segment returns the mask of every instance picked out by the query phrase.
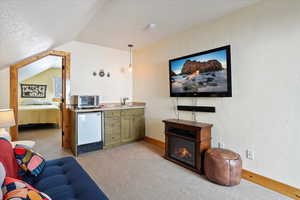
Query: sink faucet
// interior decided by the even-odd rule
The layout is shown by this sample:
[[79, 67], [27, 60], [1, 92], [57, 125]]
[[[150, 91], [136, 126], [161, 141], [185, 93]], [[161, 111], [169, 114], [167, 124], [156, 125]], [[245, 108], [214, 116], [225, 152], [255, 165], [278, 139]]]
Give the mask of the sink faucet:
[[122, 98], [121, 99], [121, 105], [126, 105], [126, 101], [130, 99], [128, 97], [124, 97]]

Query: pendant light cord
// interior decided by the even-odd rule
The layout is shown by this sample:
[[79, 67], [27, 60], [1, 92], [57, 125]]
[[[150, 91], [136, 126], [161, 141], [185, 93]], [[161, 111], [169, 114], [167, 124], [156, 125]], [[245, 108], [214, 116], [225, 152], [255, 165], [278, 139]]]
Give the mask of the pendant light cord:
[[130, 47], [130, 64], [132, 67], [132, 47]]
[[130, 44], [128, 46], [130, 49], [130, 66], [132, 66], [132, 50], [133, 46], [134, 45]]

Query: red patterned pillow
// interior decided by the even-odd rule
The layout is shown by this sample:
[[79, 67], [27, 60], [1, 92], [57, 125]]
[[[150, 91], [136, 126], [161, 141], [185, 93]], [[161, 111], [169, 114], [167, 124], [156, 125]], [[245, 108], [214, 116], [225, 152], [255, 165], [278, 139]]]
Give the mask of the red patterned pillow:
[[3, 189], [4, 195], [4, 200], [51, 200], [51, 198], [45, 194], [32, 187], [32, 186], [21, 180], [16, 179], [8, 177], [6, 177], [4, 181]]
[[25, 172], [29, 172], [30, 174], [34, 176], [38, 176], [40, 174], [44, 167], [46, 162], [45, 163], [45, 159], [39, 154], [35, 152], [30, 149], [25, 148], [22, 146], [16, 146], [14, 149], [15, 156], [18, 164]]

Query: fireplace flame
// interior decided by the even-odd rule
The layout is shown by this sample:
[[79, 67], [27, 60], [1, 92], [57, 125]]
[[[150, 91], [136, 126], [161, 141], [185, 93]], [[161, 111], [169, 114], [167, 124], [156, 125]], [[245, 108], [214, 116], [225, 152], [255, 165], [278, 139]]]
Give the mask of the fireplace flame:
[[178, 157], [185, 158], [191, 158], [192, 156], [190, 152], [189, 153], [188, 149], [183, 147], [184, 148], [179, 148], [176, 154], [177, 154]]

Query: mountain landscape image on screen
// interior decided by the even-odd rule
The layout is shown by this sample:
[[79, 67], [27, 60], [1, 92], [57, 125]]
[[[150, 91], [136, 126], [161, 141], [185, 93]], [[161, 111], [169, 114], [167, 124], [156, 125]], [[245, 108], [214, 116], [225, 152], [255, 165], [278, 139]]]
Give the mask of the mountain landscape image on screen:
[[213, 92], [227, 92], [227, 72], [226, 49], [218, 51], [202, 55], [171, 61], [170, 75], [171, 81], [171, 87], [172, 93], [190, 93]]

